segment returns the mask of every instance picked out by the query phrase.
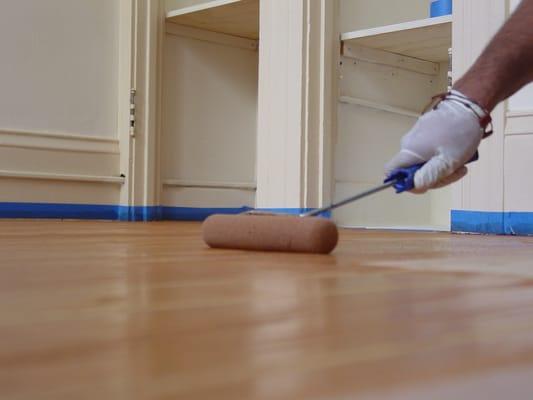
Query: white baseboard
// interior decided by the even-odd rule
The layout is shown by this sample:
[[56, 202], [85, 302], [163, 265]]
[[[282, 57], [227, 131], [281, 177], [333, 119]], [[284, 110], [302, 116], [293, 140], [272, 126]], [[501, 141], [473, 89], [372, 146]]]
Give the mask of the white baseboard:
[[18, 171], [0, 170], [0, 178], [17, 178], [21, 179], [58, 181], [79, 182], [105, 183], [112, 184], [116, 184], [120, 185], [124, 183], [125, 179], [124, 177], [116, 176], [98, 176], [94, 175], [72, 174], [43, 173], [23, 171]]

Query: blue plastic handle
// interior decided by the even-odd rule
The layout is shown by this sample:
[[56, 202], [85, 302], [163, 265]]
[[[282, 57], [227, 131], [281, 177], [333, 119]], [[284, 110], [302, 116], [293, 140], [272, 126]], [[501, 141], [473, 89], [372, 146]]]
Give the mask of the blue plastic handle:
[[[398, 194], [407, 191], [414, 189], [414, 177], [416, 173], [425, 163], [420, 163], [409, 167], [394, 169], [387, 177], [384, 182], [385, 183], [395, 182], [393, 186]], [[479, 154], [477, 151], [474, 155], [467, 163], [476, 162], [479, 158]]]

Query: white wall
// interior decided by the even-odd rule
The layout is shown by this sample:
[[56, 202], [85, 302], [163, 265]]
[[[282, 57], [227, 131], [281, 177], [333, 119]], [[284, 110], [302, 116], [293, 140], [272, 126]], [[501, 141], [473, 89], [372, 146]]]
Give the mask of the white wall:
[[366, 0], [340, 0], [340, 31], [344, 32], [410, 21], [429, 17], [429, 0], [374, 0], [370, 1]]
[[[530, 84], [524, 88], [516, 94], [509, 99], [508, 106], [509, 111], [528, 111], [533, 110], [533, 84]], [[522, 0], [510, 0], [510, 12], [513, 12], [518, 5]]]
[[[492, 113], [494, 130], [493, 134], [488, 140], [484, 140], [480, 147], [480, 160], [473, 164], [469, 165], [469, 173], [455, 188], [453, 196], [453, 208], [459, 210], [467, 210], [499, 212], [503, 211], [504, 191], [503, 183], [504, 165], [504, 147], [505, 113], [504, 106], [500, 105]], [[454, 54], [453, 65], [454, 79], [459, 79], [471, 66], [503, 23], [507, 13], [507, 3], [501, 0], [455, 0], [454, 5], [453, 42]]]
[[[505, 211], [533, 211], [533, 188], [529, 174], [528, 166], [531, 160], [531, 152], [533, 148], [533, 87], [529, 85], [507, 101], [507, 110], [504, 104], [498, 106], [492, 114], [495, 130], [493, 136], [483, 142], [480, 148], [481, 160], [471, 166], [469, 175], [460, 183], [460, 189], [454, 193], [455, 208], [467, 210], [500, 212]], [[506, 3], [500, 0], [456, 1], [454, 31], [454, 46], [455, 50], [454, 67], [458, 77], [468, 69], [488, 42], [504, 22], [505, 18], [520, 1], [516, 0]]]
[[[257, 117], [258, 51], [217, 44], [167, 33], [164, 54], [163, 91], [163, 125], [162, 129], [161, 166], [163, 182], [170, 180], [193, 183], [218, 184], [255, 183]], [[165, 185], [163, 199], [164, 205], [204, 207], [238, 207], [243, 205], [254, 206], [254, 191], [209, 189], [205, 188], [187, 189]]]
[[[384, 164], [398, 151], [401, 137], [416, 123], [416, 118], [386, 112], [349, 104], [340, 104], [338, 108], [338, 128], [335, 155], [335, 200], [339, 200], [377, 185], [383, 180]], [[441, 76], [431, 76], [383, 65], [379, 65], [344, 58], [341, 70], [340, 95], [358, 98], [420, 112], [434, 93], [445, 90], [445, 83]], [[446, 228], [449, 223], [449, 212], [451, 204], [451, 195], [449, 190], [440, 190], [424, 196], [415, 196], [410, 194], [396, 195], [392, 189], [364, 200], [345, 207], [335, 212], [335, 220], [344, 226], [391, 227], [395, 226], [410, 227], [431, 227]], [[441, 69], [446, 72], [446, 64], [441, 64]]]
[[508, 110], [513, 111], [533, 111], [533, 84], [529, 84], [509, 99], [508, 104]]
[[11, 129], [73, 133], [92, 136], [116, 137], [117, 113], [118, 35], [119, 0], [3, 0], [0, 6], [0, 47], [2, 51], [2, 60], [0, 64], [0, 129]]
[[5, 0], [0, 3], [0, 47], [2, 54], [0, 65], [0, 196], [0, 202], [35, 202], [113, 204], [118, 203], [122, 180], [120, 176], [120, 156], [117, 130], [119, 58], [120, 0]]
[[[416, 122], [414, 118], [394, 115], [386, 112], [345, 104], [339, 104], [338, 135], [335, 156], [335, 193], [334, 200], [338, 201], [380, 184], [383, 179], [383, 166], [398, 150], [401, 136]], [[414, 226], [429, 225], [431, 210], [430, 198], [426, 196], [396, 195], [391, 189], [387, 191], [346, 206], [334, 213], [335, 221], [344, 226], [364, 226], [368, 227], [385, 226]]]
[[[505, 211], [522, 211], [533, 212], [533, 181], [529, 178], [529, 173], [533, 148], [533, 84], [530, 84], [509, 99], [508, 104], [508, 113], [506, 126], [505, 145], [505, 156], [504, 201]], [[510, 12], [512, 12], [520, 2], [520, 0], [511, 0], [510, 5]]]

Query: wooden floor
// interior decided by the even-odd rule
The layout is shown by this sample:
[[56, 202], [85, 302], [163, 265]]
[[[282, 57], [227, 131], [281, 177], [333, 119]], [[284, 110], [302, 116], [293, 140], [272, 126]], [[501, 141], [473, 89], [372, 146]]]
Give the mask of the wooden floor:
[[0, 399], [338, 399], [528, 399], [533, 397], [533, 238], [467, 236], [427, 233], [395, 233], [363, 231], [342, 231], [339, 248], [330, 256], [245, 253], [237, 251], [216, 251], [205, 248], [199, 237], [198, 223], [141, 223], [0, 221]]

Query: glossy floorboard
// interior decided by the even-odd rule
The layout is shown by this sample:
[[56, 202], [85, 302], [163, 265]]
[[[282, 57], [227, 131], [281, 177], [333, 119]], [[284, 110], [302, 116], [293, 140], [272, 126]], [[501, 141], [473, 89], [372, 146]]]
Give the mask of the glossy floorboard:
[[267, 254], [209, 250], [200, 241], [198, 223], [133, 223], [25, 221], [0, 221], [0, 399], [13, 399], [462, 399], [531, 398], [533, 387], [533, 238], [463, 236], [443, 234], [342, 231], [339, 248], [330, 256]]

